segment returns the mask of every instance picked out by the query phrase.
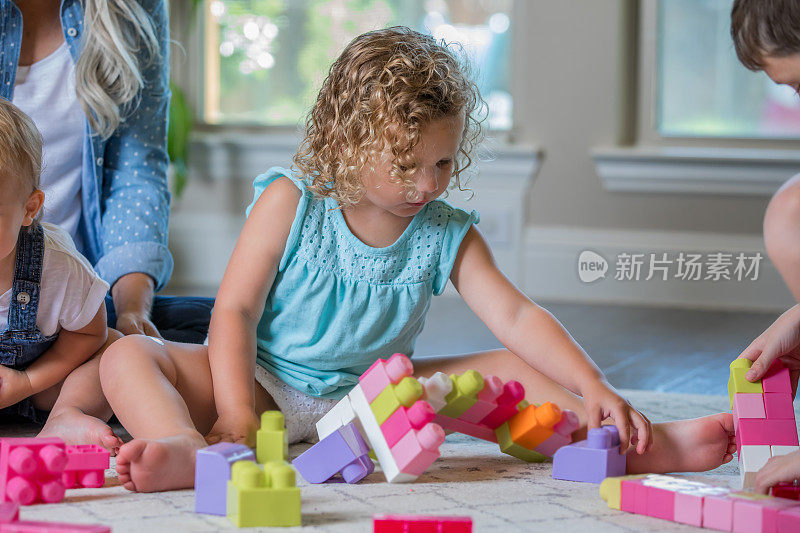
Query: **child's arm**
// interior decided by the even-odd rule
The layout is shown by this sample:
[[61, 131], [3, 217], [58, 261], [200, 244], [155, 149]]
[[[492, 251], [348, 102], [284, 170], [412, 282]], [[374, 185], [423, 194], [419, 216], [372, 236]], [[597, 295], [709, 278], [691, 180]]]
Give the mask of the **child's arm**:
[[210, 444], [219, 441], [251, 443], [259, 424], [254, 405], [255, 398], [254, 381], [256, 346], [256, 328], [263, 312], [265, 302], [274, 280], [292, 225], [300, 197], [300, 190], [287, 178], [283, 177], [272, 182], [261, 195], [247, 218], [225, 272], [213, 309], [209, 335], [209, 359], [218, 419], [206, 439]]
[[495, 264], [488, 246], [474, 225], [468, 231], [460, 246], [450, 278], [454, 285], [468, 305], [506, 347], [534, 368], [566, 388], [583, 397], [588, 417], [589, 427], [598, 427], [603, 419], [609, 416], [615, 420], [623, 444], [629, 443], [634, 428], [638, 439], [637, 451], [642, 454], [650, 444], [651, 429], [649, 421], [640, 413], [629, 405], [606, 381], [602, 373], [563, 327], [549, 312], [535, 304], [517, 289], [500, 271]]
[[0, 365], [0, 408], [15, 404], [24, 399], [48, 389], [62, 381], [76, 368], [86, 361], [103, 346], [107, 337], [106, 310], [103, 302], [94, 318], [84, 327], [75, 331], [61, 330], [57, 338], [50, 348], [31, 364], [27, 369], [21, 371]]
[[744, 350], [739, 357], [753, 361], [753, 365], [746, 375], [747, 380], [756, 381], [761, 379], [774, 360], [780, 358], [790, 371], [793, 389], [796, 394], [798, 379], [800, 372], [800, 305], [796, 305], [784, 313]]
[[766, 494], [772, 486], [782, 482], [792, 482], [800, 478], [800, 451], [788, 454], [771, 458], [763, 468], [757, 473], [755, 489], [759, 492]]

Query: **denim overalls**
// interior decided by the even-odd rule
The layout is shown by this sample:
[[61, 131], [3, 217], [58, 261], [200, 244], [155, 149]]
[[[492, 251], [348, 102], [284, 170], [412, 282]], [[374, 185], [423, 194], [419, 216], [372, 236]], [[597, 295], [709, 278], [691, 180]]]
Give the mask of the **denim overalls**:
[[[37, 326], [37, 316], [40, 293], [40, 285], [44, 252], [44, 236], [42, 226], [35, 222], [30, 226], [21, 228], [17, 244], [15, 266], [9, 307], [7, 328], [0, 336], [0, 364], [18, 370], [24, 370], [54, 343], [58, 335], [44, 336]], [[46, 418], [46, 413], [34, 407], [30, 397], [12, 406], [0, 410], [0, 418], [5, 418], [9, 415], [18, 415], [42, 424]]]

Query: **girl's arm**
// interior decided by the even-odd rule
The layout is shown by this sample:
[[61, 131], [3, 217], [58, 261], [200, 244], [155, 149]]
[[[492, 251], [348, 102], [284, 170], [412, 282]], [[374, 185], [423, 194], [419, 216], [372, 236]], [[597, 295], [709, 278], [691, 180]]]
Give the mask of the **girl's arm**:
[[75, 331], [61, 330], [56, 340], [51, 347], [30, 365], [27, 369], [20, 371], [0, 365], [0, 408], [15, 404], [26, 398], [48, 389], [64, 380], [73, 370], [89, 359], [103, 346], [107, 337], [106, 314], [105, 304], [103, 303], [94, 317], [85, 327]]
[[489, 248], [478, 230], [473, 226], [468, 231], [460, 246], [450, 279], [467, 304], [505, 346], [535, 369], [583, 398], [588, 417], [589, 427], [598, 427], [604, 418], [611, 416], [618, 426], [622, 443], [630, 442], [631, 430], [635, 428], [638, 434], [638, 451], [643, 454], [650, 442], [650, 422], [620, 397], [606, 381], [602, 373], [559, 322], [547, 311], [534, 303], [517, 289], [500, 271], [495, 264]]
[[249, 214], [226, 269], [214, 306], [209, 333], [209, 357], [218, 421], [206, 439], [211, 443], [221, 440], [243, 442], [251, 441], [259, 422], [254, 409], [255, 398], [254, 381], [256, 346], [256, 327], [261, 317], [266, 299], [271, 288], [291, 229], [301, 194], [297, 187], [286, 176], [273, 181], [264, 191]]

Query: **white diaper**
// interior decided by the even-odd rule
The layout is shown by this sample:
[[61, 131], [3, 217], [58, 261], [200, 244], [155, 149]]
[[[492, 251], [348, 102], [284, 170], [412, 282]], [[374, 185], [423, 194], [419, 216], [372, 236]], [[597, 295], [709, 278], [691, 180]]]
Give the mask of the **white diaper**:
[[319, 398], [307, 395], [289, 386], [259, 365], [256, 365], [255, 372], [256, 381], [271, 395], [284, 417], [290, 443], [305, 442], [316, 443], [318, 439], [316, 428], [316, 423], [336, 404], [337, 400]]

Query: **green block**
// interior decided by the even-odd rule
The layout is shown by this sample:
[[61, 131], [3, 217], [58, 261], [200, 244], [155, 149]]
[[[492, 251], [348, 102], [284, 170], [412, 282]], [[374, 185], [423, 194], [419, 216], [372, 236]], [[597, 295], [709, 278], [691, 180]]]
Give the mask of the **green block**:
[[746, 359], [735, 359], [730, 365], [730, 374], [728, 384], [728, 389], [730, 405], [730, 409], [733, 410], [733, 403], [734, 395], [738, 393], [754, 393], [763, 394], [763, 388], [760, 380], [752, 383], [745, 378], [745, 375], [752, 365], [752, 362]]
[[371, 402], [370, 406], [379, 425], [386, 421], [400, 406], [411, 407], [422, 396], [423, 392], [422, 386], [415, 378], [409, 377], [405, 377], [396, 385], [390, 384]]
[[284, 415], [279, 411], [265, 411], [261, 416], [261, 427], [257, 432], [257, 441], [256, 452], [257, 462], [263, 464], [271, 462], [288, 460], [288, 435], [284, 425]]
[[237, 527], [288, 527], [301, 525], [301, 502], [300, 489], [295, 486], [295, 473], [293, 468], [284, 462], [267, 463], [262, 471], [260, 466], [250, 461], [238, 461], [232, 465], [231, 479], [227, 483], [227, 517]]
[[477, 402], [477, 396], [484, 386], [484, 380], [481, 374], [474, 370], [469, 370], [460, 375], [451, 375], [450, 377], [453, 387], [450, 393], [445, 397], [446, 405], [437, 414], [454, 418], [458, 418]]
[[534, 462], [538, 463], [546, 461], [549, 458], [532, 450], [530, 450], [512, 441], [507, 423], [505, 423], [497, 428], [495, 432], [501, 452], [512, 456], [527, 462]]

